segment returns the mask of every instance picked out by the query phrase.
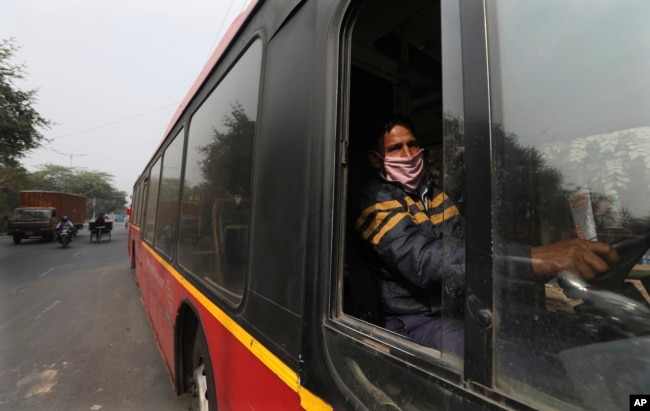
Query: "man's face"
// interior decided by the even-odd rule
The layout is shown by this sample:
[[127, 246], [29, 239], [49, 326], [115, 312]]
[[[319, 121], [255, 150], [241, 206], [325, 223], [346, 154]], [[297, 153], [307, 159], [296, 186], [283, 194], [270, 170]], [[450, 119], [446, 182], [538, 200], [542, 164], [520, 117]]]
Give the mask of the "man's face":
[[[400, 125], [396, 125], [392, 129], [385, 133], [383, 137], [378, 140], [377, 152], [383, 157], [411, 157], [418, 153], [421, 148], [415, 137], [407, 128]], [[370, 152], [369, 157], [371, 164], [376, 168], [383, 168], [383, 160], [376, 155], [376, 153]]]

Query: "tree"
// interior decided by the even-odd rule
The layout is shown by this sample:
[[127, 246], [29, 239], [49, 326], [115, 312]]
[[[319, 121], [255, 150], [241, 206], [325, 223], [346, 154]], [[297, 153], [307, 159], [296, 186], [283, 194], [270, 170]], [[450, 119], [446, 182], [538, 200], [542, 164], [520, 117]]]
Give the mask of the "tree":
[[213, 141], [200, 149], [204, 155], [204, 159], [201, 165], [207, 190], [212, 190], [217, 197], [238, 195], [246, 198], [250, 197], [253, 146], [255, 130], [255, 121], [248, 118], [241, 104], [233, 103], [231, 112], [224, 115], [223, 124], [228, 128], [227, 132], [220, 132], [214, 129]]
[[21, 166], [17, 165], [8, 165], [4, 166], [0, 166], [0, 233], [4, 232], [6, 228], [5, 222], [11, 215], [14, 208], [18, 205], [19, 199], [19, 190], [27, 184], [28, 178], [28, 171]]
[[[646, 182], [650, 181], [650, 127], [638, 127], [629, 129], [592, 135], [575, 139], [569, 142], [563, 141], [547, 144], [542, 149], [543, 155], [548, 161], [561, 166], [571, 171], [578, 178], [577, 185], [588, 186], [597, 191], [604, 192], [609, 190], [645, 192], [650, 185]], [[633, 176], [645, 176], [639, 180], [644, 182], [643, 186], [634, 186]]]
[[18, 49], [13, 38], [0, 41], [0, 167], [11, 165], [16, 165], [17, 160], [25, 155], [29, 150], [39, 147], [43, 141], [48, 141], [37, 129], [41, 128], [49, 128], [52, 124], [50, 120], [43, 118], [33, 107], [36, 101], [37, 90], [21, 90], [15, 85], [16, 80], [25, 79], [25, 69], [24, 65], [11, 64], [11, 60]]

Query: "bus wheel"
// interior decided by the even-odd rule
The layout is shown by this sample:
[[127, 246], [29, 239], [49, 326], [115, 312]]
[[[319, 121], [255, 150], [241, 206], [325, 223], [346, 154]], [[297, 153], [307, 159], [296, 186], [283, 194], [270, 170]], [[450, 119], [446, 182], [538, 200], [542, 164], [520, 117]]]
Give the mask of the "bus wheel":
[[204, 333], [201, 327], [199, 327], [196, 334], [193, 352], [192, 371], [192, 405], [190, 409], [193, 411], [216, 411], [217, 409], [215, 392], [213, 392], [215, 387], [213, 374]]

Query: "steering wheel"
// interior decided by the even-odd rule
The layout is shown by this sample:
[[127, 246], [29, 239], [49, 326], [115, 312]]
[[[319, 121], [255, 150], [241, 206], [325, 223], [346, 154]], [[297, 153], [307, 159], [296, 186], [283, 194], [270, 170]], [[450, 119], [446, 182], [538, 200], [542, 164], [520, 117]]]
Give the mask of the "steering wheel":
[[647, 229], [643, 235], [628, 235], [614, 241], [611, 244], [618, 253], [620, 258], [618, 262], [612, 265], [607, 271], [588, 281], [592, 286], [615, 291], [620, 291], [621, 286], [633, 268], [641, 259], [650, 247], [650, 229]]
[[606, 339], [619, 338], [628, 338], [634, 336], [650, 334], [650, 305], [636, 288], [625, 280], [632, 269], [650, 247], [650, 228], [643, 235], [627, 236], [619, 239], [610, 244], [618, 251], [620, 259], [605, 272], [593, 279], [586, 281], [571, 273], [563, 272], [558, 277], [558, 283], [567, 297], [573, 299], [582, 299], [583, 303], [575, 306], [574, 310], [581, 319], [582, 326], [592, 334]]

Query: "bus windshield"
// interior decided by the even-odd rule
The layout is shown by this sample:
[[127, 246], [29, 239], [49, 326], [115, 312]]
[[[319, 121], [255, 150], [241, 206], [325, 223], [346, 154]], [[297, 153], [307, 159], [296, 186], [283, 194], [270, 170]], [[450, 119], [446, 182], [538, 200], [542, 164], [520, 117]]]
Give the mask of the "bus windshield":
[[[647, 23], [650, 5], [642, 1], [611, 2], [605, 1], [552, 2], [500, 1], [488, 3], [488, 39], [490, 59], [492, 126], [497, 194], [494, 199], [496, 250], [506, 250], [508, 243], [547, 244], [575, 237], [610, 242], [629, 236], [642, 235], [649, 225], [647, 195], [650, 179], [650, 110], [648, 69], [650, 64], [650, 28]], [[495, 268], [496, 311], [500, 314], [496, 332], [496, 379], [500, 389], [517, 398], [562, 408], [558, 400], [600, 409], [622, 409], [628, 407], [628, 393], [648, 391], [645, 362], [628, 355], [639, 348], [647, 360], [649, 351], [636, 335], [643, 328], [628, 321], [647, 310], [640, 280], [631, 279], [615, 285], [596, 280], [586, 285], [594, 289], [592, 296], [567, 293], [561, 278], [539, 285], [518, 278], [497, 264]], [[621, 325], [614, 324], [618, 315], [610, 308], [600, 311], [594, 306], [611, 300], [632, 307]], [[631, 277], [646, 275], [649, 267], [637, 263]], [[522, 382], [536, 388], [538, 396], [522, 391]], [[513, 356], [528, 364], [513, 364]], [[620, 383], [622, 378], [636, 388]], [[526, 367], [537, 371], [522, 373]]]

